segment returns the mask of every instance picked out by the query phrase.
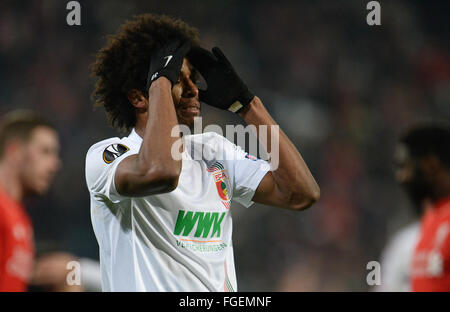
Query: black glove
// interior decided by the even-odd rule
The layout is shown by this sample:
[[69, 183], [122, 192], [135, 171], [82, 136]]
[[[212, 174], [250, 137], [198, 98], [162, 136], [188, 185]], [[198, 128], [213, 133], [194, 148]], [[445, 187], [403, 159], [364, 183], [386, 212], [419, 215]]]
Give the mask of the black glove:
[[152, 82], [159, 78], [159, 77], [163, 76], [170, 80], [173, 86], [178, 80], [180, 73], [183, 61], [183, 59], [190, 48], [190, 42], [181, 43], [178, 39], [165, 45], [161, 47], [154, 52], [151, 57], [146, 88], [148, 90]]
[[240, 78], [229, 61], [218, 47], [212, 48], [212, 53], [198, 46], [193, 46], [186, 56], [191, 63], [202, 75], [206, 81], [207, 85], [207, 90], [199, 90], [199, 100], [215, 107], [237, 113], [244, 107], [250, 103], [254, 96], [245, 84]]

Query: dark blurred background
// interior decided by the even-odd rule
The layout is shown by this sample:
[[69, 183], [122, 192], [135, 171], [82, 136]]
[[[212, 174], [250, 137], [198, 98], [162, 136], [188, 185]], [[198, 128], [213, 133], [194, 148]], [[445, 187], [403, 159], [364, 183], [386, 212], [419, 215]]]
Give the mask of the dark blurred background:
[[[252, 90], [259, 96], [302, 154], [321, 187], [322, 196], [319, 202], [308, 211], [297, 213], [259, 205], [247, 209], [233, 205], [235, 257], [239, 291], [364, 291], [368, 289], [366, 282], [366, 262], [377, 260], [389, 236], [412, 219], [407, 198], [396, 184], [393, 176], [392, 155], [396, 139], [403, 130], [417, 122], [450, 120], [450, 104], [449, 1], [380, 1], [382, 26], [367, 26], [367, 1], [166, 1], [80, 1], [82, 26], [67, 26], [67, 1], [55, 0], [27, 1], [2, 1], [0, 5], [0, 116], [14, 108], [32, 108], [38, 110], [56, 124], [61, 134], [63, 167], [49, 195], [26, 202], [33, 219], [38, 249], [59, 248], [81, 256], [98, 258], [98, 246], [90, 224], [89, 198], [84, 175], [84, 158], [89, 147], [99, 140], [118, 135], [107, 123], [103, 109], [94, 110], [90, 97], [94, 84], [88, 70], [97, 51], [105, 42], [105, 36], [116, 31], [119, 25], [134, 15], [147, 12], [163, 13], [180, 18], [199, 29], [202, 41], [206, 47], [220, 46]], [[241, 123], [239, 119], [227, 113], [204, 106], [204, 123]]]

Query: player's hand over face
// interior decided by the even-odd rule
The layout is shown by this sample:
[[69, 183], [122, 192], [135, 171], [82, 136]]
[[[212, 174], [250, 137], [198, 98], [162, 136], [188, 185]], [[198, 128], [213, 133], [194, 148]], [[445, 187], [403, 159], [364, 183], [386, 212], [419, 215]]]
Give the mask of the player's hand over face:
[[182, 42], [179, 40], [175, 40], [156, 49], [151, 56], [146, 88], [149, 89], [152, 82], [161, 77], [166, 77], [172, 84], [172, 86], [178, 81], [184, 57], [190, 48], [190, 42]]
[[237, 113], [244, 107], [250, 103], [254, 96], [238, 75], [229, 61], [218, 47], [214, 47], [211, 52], [198, 46], [193, 46], [186, 56], [193, 66], [199, 71], [206, 81], [207, 85], [207, 90], [199, 90], [199, 100], [212, 106]]

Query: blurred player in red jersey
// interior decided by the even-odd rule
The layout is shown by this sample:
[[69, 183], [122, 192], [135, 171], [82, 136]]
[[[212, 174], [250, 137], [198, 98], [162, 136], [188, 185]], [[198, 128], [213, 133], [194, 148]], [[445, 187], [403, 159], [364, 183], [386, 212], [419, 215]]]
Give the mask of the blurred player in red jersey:
[[34, 250], [32, 225], [22, 203], [24, 198], [31, 195], [40, 195], [46, 192], [60, 166], [58, 134], [52, 126], [31, 111], [16, 111], [6, 115], [0, 126], [0, 291], [26, 291], [33, 269]]
[[418, 207], [426, 207], [421, 222], [419, 235], [411, 264], [411, 290], [416, 291], [450, 291], [450, 129], [445, 126], [422, 126], [411, 129], [400, 139], [395, 156], [397, 165], [396, 177], [399, 183], [403, 186], [414, 203]]

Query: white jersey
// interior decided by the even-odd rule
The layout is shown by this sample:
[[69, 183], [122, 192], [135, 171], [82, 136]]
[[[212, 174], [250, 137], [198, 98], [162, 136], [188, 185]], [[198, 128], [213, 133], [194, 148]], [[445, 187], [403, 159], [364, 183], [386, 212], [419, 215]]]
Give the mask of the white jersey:
[[95, 144], [89, 150], [86, 157], [86, 179], [91, 199], [91, 219], [100, 250], [100, 259], [103, 291], [237, 291], [232, 241], [232, 221], [230, 209], [231, 200], [235, 200], [248, 208], [251, 204], [255, 190], [269, 169], [268, 163], [249, 155], [222, 136], [212, 132], [183, 136], [185, 147], [182, 156], [182, 168], [177, 188], [173, 192], [143, 197], [128, 197], [118, 194], [114, 182], [115, 171], [119, 163], [128, 156], [138, 153], [143, 139], [133, 130], [128, 137], [108, 139]]
[[411, 263], [418, 238], [420, 229], [420, 222], [416, 221], [403, 228], [392, 237], [383, 251], [381, 257], [381, 285], [375, 288], [376, 291], [387, 292], [404, 292], [411, 291]]

